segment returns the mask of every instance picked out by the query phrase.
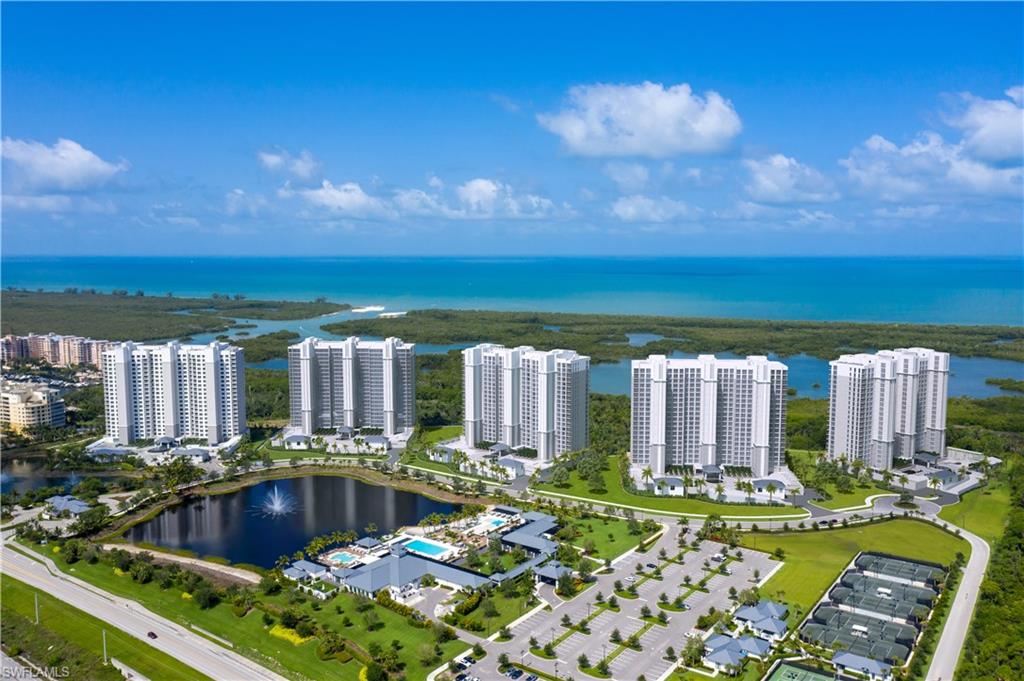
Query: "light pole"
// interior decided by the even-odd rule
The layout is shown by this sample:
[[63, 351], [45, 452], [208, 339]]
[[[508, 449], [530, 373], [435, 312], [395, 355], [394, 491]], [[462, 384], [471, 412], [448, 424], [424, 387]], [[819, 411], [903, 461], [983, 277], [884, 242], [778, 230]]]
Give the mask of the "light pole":
[[35, 617], [35, 624], [38, 625], [40, 621], [39, 614], [39, 609], [38, 592], [33, 592], [34, 597]]

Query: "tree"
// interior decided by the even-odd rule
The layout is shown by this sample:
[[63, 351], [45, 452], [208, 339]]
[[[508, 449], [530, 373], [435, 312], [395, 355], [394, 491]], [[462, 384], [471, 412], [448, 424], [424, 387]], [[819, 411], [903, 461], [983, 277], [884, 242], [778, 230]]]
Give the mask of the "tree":
[[703, 656], [704, 650], [704, 642], [698, 637], [688, 637], [682, 653], [682, 658], [686, 664], [692, 666], [697, 664]]
[[577, 659], [578, 665], [579, 667], [584, 669], [590, 667], [590, 663], [588, 658], [586, 654], [581, 653]]
[[573, 595], [575, 591], [575, 584], [571, 572], [566, 571], [559, 575], [557, 582], [557, 590], [560, 595], [567, 596]]

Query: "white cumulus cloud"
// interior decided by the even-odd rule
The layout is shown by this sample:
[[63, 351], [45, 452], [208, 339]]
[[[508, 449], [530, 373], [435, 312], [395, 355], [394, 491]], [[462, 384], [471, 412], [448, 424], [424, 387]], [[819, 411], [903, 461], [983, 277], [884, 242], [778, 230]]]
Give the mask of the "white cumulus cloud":
[[696, 217], [696, 211], [685, 203], [666, 197], [652, 197], [641, 195], [631, 195], [619, 198], [611, 205], [611, 211], [614, 216], [625, 222], [639, 222], [662, 223], [676, 220], [691, 219]]
[[319, 187], [294, 189], [287, 184], [279, 191], [279, 195], [286, 197], [297, 195], [313, 206], [324, 208], [338, 215], [355, 218], [385, 218], [393, 216], [393, 210], [381, 199], [367, 194], [357, 182], [346, 182], [336, 186], [325, 179]]
[[300, 151], [298, 155], [293, 155], [284, 149], [274, 151], [262, 151], [257, 154], [257, 158], [262, 166], [269, 170], [287, 172], [300, 179], [310, 179], [319, 168], [319, 164], [310, 151], [304, 150]]
[[775, 154], [763, 159], [747, 159], [742, 162], [750, 174], [750, 181], [746, 186], [747, 193], [756, 201], [768, 203], [791, 203], [832, 201], [839, 197], [834, 190], [831, 182], [815, 169], [782, 154]]
[[851, 151], [849, 157], [839, 161], [847, 170], [850, 179], [862, 189], [888, 201], [898, 201], [911, 197], [957, 194], [996, 196], [1017, 196], [1021, 193], [1022, 167], [997, 167], [972, 158], [965, 152], [964, 143], [948, 143], [936, 132], [923, 132], [906, 145], [900, 146], [879, 135], [874, 135]]
[[538, 115], [537, 120], [541, 126], [560, 137], [569, 151], [582, 156], [638, 156], [662, 158], [683, 154], [716, 152], [726, 148], [742, 129], [740, 118], [730, 101], [711, 90], [702, 96], [693, 92], [689, 84], [684, 83], [667, 87], [659, 83], [645, 82], [638, 84], [595, 84], [575, 86], [568, 91], [568, 105], [558, 112]]
[[96, 188], [108, 182], [117, 174], [128, 170], [130, 164], [123, 159], [115, 163], [104, 160], [95, 153], [72, 140], [61, 138], [51, 146], [32, 140], [20, 140], [6, 137], [0, 146], [0, 152], [8, 167], [7, 176], [8, 186], [31, 191], [40, 190], [74, 191]]
[[1005, 91], [1008, 99], [988, 100], [968, 94], [962, 95], [967, 107], [961, 113], [949, 119], [949, 124], [964, 133], [963, 143], [965, 151], [974, 158], [996, 164], [1019, 162], [1024, 158], [1024, 109], [1021, 102], [1022, 88], [1018, 86]]

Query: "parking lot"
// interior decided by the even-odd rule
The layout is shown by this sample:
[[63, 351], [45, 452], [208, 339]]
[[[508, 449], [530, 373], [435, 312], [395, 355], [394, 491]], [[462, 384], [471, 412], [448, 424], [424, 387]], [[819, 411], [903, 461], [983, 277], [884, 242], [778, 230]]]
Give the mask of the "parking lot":
[[[668, 623], [650, 625], [641, 619], [641, 608], [646, 604], [656, 616], [660, 594], [665, 593], [670, 602], [688, 591], [683, 582], [688, 575], [694, 585], [707, 574], [702, 565], [707, 559], [713, 571], [720, 565], [711, 558], [726, 548], [719, 543], [704, 541], [698, 549], [686, 552], [682, 564], [665, 563], [658, 558], [659, 550], [664, 547], [671, 557], [677, 553], [678, 528], [671, 527], [648, 552], [620, 561], [613, 573], [597, 576], [597, 583], [570, 601], [561, 601], [547, 590], [545, 596], [553, 606], [550, 611], [538, 611], [511, 628], [513, 639], [507, 642], [486, 642], [487, 657], [469, 668], [468, 678], [476, 677], [485, 681], [507, 677], [498, 671], [497, 657], [504, 652], [511, 661], [557, 676], [580, 678], [577, 658], [583, 653], [593, 665], [620, 647], [610, 641], [613, 630], [618, 629], [622, 639], [647, 627], [640, 639], [640, 650], [625, 648], [609, 663], [613, 679], [632, 681], [640, 674], [653, 681], [666, 673], [675, 663], [665, 659], [666, 648], [672, 646], [677, 655], [685, 645], [687, 634], [694, 629], [698, 617], [712, 607], [721, 610], [733, 607], [728, 594], [730, 586], [739, 591], [754, 585], [753, 572], [757, 569], [764, 578], [776, 563], [766, 554], [744, 549], [744, 560], [729, 563], [730, 575], [715, 574], [707, 583], [708, 592], [695, 591], [684, 600], [690, 609], [680, 612], [667, 612]], [[662, 579], [647, 578], [637, 585], [637, 599], [619, 598], [620, 612], [603, 611], [589, 622], [590, 634], [574, 632], [559, 642], [555, 649], [557, 659], [549, 660], [529, 652], [529, 639], [534, 636], [540, 645], [557, 640], [567, 632], [560, 622], [566, 614], [575, 624], [594, 612], [596, 595], [600, 590], [606, 598], [613, 594], [616, 579], [627, 586], [638, 562], [644, 564], [653, 563], [661, 565]]]

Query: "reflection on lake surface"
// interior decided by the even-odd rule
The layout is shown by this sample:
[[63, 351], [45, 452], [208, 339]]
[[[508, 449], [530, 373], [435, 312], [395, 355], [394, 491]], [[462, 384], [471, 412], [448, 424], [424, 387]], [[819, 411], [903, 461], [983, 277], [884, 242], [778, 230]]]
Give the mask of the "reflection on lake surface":
[[[268, 481], [228, 494], [200, 497], [164, 511], [155, 518], [130, 529], [126, 535], [127, 540], [192, 550], [201, 555], [222, 556], [233, 561], [271, 567], [279, 556], [291, 554], [305, 546], [311, 538], [338, 530], [352, 530], [363, 536], [365, 527], [372, 523], [382, 532], [389, 532], [405, 525], [413, 525], [431, 513], [450, 513], [460, 506], [387, 487], [372, 485], [350, 478], [331, 476], [309, 476]], [[275, 516], [263, 512], [264, 503], [275, 490], [294, 499], [295, 511], [288, 514]]]
[[0, 492], [5, 493], [16, 491], [20, 493], [43, 487], [62, 487], [69, 490], [77, 484], [85, 477], [100, 477], [109, 481], [110, 477], [119, 477], [116, 472], [104, 472], [48, 471], [45, 467], [45, 458], [10, 458], [4, 455], [0, 472]]

